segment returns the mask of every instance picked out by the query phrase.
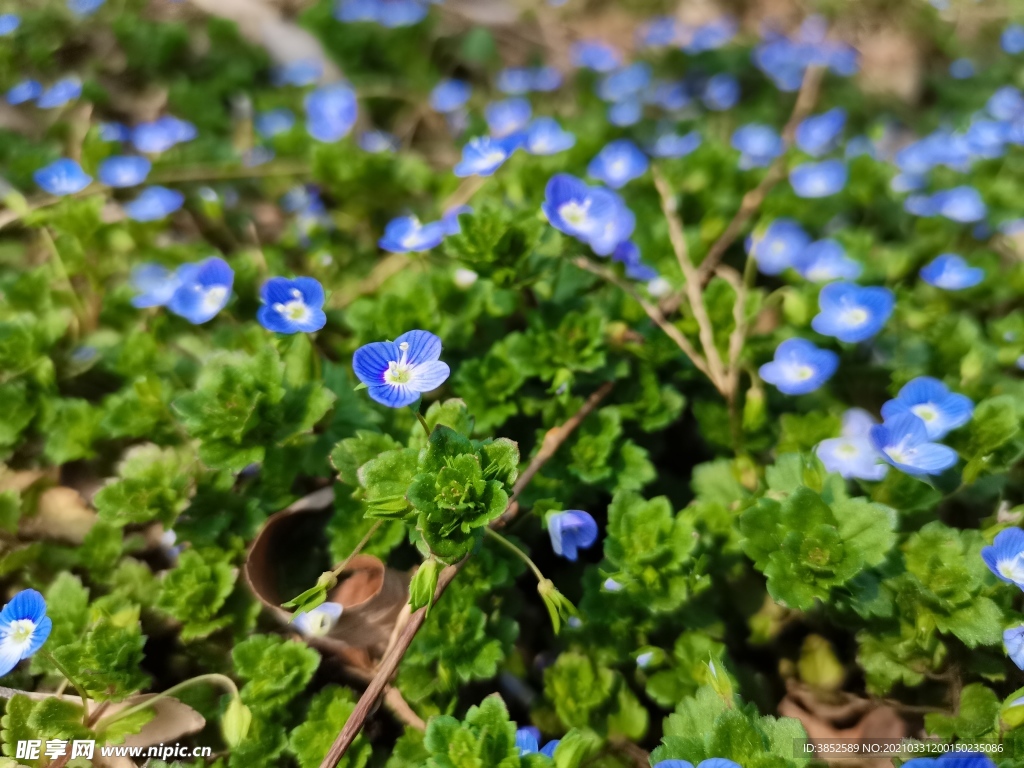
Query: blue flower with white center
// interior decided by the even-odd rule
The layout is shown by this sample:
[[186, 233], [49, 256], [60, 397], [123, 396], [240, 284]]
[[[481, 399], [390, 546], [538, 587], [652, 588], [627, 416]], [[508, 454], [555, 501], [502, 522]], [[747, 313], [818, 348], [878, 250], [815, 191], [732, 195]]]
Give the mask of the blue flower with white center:
[[61, 107], [78, 98], [82, 91], [82, 82], [77, 76], [69, 76], [54, 83], [39, 96], [36, 103], [40, 109], [52, 109]]
[[680, 27], [676, 20], [668, 15], [651, 19], [637, 34], [638, 44], [644, 47], [662, 47], [677, 44], [680, 34]]
[[105, 4], [106, 0], [67, 0], [67, 7], [71, 12], [80, 17], [86, 17], [92, 15], [101, 7]]
[[526, 67], [510, 67], [502, 70], [498, 73], [495, 84], [498, 89], [504, 93], [512, 95], [520, 95], [528, 93], [533, 89], [533, 69]]
[[523, 147], [527, 153], [534, 155], [550, 155], [559, 153], [567, 150], [574, 146], [576, 141], [574, 134], [563, 129], [555, 119], [550, 117], [539, 117], [531, 122], [526, 131]]
[[835, 108], [822, 114], [807, 117], [798, 125], [795, 134], [795, 140], [798, 147], [805, 152], [816, 157], [827, 153], [836, 147], [846, 121], [846, 111], [841, 108]]
[[964, 138], [970, 151], [973, 156], [990, 159], [1001, 157], [1005, 154], [1007, 143], [1010, 139], [1010, 124], [1000, 121], [980, 119], [974, 121], [968, 129]]
[[148, 175], [151, 169], [151, 163], [148, 159], [138, 156], [113, 156], [104, 160], [100, 165], [97, 171], [97, 175], [100, 181], [110, 187], [123, 188], [134, 186], [142, 183]]
[[950, 63], [949, 69], [949, 74], [953, 79], [962, 80], [969, 79], [976, 74], [976, 68], [973, 62], [967, 58], [959, 58]]
[[485, 117], [491, 133], [495, 138], [503, 138], [524, 130], [529, 122], [532, 114], [532, 109], [529, 102], [525, 99], [517, 97], [489, 103], [485, 109]]
[[835, 472], [846, 478], [851, 478], [875, 481], [883, 479], [889, 468], [871, 442], [869, 434], [870, 429], [876, 422], [868, 412], [858, 408], [852, 408], [845, 413], [842, 420], [841, 436], [821, 441], [815, 448], [816, 454], [828, 472]]
[[129, 281], [136, 294], [131, 300], [132, 305], [138, 308], [147, 308], [167, 305], [180, 285], [180, 280], [177, 274], [158, 264], [152, 263], [140, 264], [132, 270]]
[[1014, 584], [1024, 590], [1024, 530], [1015, 527], [1005, 529], [996, 536], [992, 545], [984, 547], [981, 551], [981, 556], [988, 567], [998, 578], [1005, 582]]
[[11, 35], [17, 30], [21, 22], [20, 16], [13, 13], [0, 14], [0, 37]]
[[197, 135], [197, 130], [192, 123], [168, 115], [151, 122], [139, 124], [132, 129], [131, 138], [132, 144], [138, 151], [150, 154], [158, 154], [168, 150], [178, 144], [194, 139]]
[[839, 358], [835, 352], [817, 347], [808, 340], [797, 338], [791, 338], [782, 342], [775, 351], [774, 360], [759, 367], [759, 374], [763, 380], [775, 386], [783, 393], [789, 395], [800, 395], [815, 391], [831, 378], [838, 368]]
[[588, 166], [588, 175], [598, 179], [614, 189], [620, 188], [628, 182], [642, 175], [647, 171], [648, 163], [647, 156], [629, 139], [619, 139], [609, 143], [592, 159]]
[[590, 548], [598, 539], [598, 527], [596, 521], [589, 513], [579, 510], [568, 510], [548, 515], [547, 525], [553, 551], [557, 554], [574, 563], [577, 559], [579, 550]]
[[987, 215], [987, 208], [979, 193], [975, 188], [968, 186], [960, 186], [950, 189], [935, 193], [931, 198], [931, 202], [937, 214], [959, 223], [973, 223], [981, 220]]
[[661, 133], [648, 148], [649, 155], [660, 158], [678, 158], [687, 156], [696, 150], [702, 143], [701, 133], [695, 130], [684, 135], [668, 132]]
[[970, 267], [962, 257], [956, 254], [947, 253], [938, 256], [919, 271], [923, 280], [933, 286], [947, 290], [956, 291], [963, 290], [978, 285], [985, 277], [984, 269], [974, 267]]
[[860, 276], [862, 267], [860, 263], [847, 256], [841, 244], [831, 239], [823, 239], [812, 243], [806, 247], [792, 259], [792, 265], [801, 276], [814, 283], [823, 283], [838, 279], [853, 280]]
[[38, 186], [51, 195], [64, 196], [78, 193], [85, 189], [92, 181], [92, 177], [85, 173], [76, 161], [66, 158], [61, 158], [46, 166], [35, 171], [33, 177]]
[[301, 87], [310, 85], [318, 81], [323, 73], [323, 65], [321, 61], [315, 58], [305, 58], [288, 62], [274, 69], [272, 76], [273, 84], [277, 86], [294, 86]]
[[309, 277], [300, 277], [293, 279], [274, 277], [266, 281], [261, 288], [260, 297], [263, 304], [257, 311], [257, 320], [265, 329], [278, 333], [288, 334], [316, 332], [326, 325], [326, 316], [322, 308], [325, 300], [324, 287], [316, 280]]
[[393, 152], [397, 151], [398, 147], [398, 143], [395, 136], [385, 131], [379, 130], [371, 130], [360, 133], [358, 140], [359, 147], [367, 152], [375, 154]]
[[815, 163], [806, 163], [792, 169], [789, 176], [791, 185], [795, 193], [802, 198], [821, 198], [836, 194], [845, 187], [847, 179], [847, 168], [842, 161], [833, 159]]
[[486, 177], [491, 175], [510, 157], [521, 144], [522, 138], [519, 134], [497, 139], [488, 136], [472, 138], [463, 148], [462, 159], [454, 168], [454, 174], [459, 177], [478, 176]]
[[864, 287], [848, 282], [835, 282], [824, 286], [819, 295], [820, 312], [812, 320], [812, 328], [820, 334], [834, 337], [844, 342], [853, 343], [867, 340], [879, 332], [891, 316], [895, 303], [895, 297], [890, 289], [882, 287]]
[[1022, 670], [1024, 670], [1024, 624], [1019, 626], [1006, 629], [1003, 634], [1003, 639], [1009, 658]]
[[439, 388], [450, 376], [450, 367], [439, 359], [442, 348], [441, 340], [435, 335], [423, 330], [413, 330], [403, 334], [393, 341], [369, 343], [357, 349], [353, 357], [353, 368], [360, 381], [368, 387], [368, 393], [373, 400], [384, 405], [395, 408], [407, 406], [418, 400], [421, 394]]
[[599, 83], [597, 89], [598, 97], [607, 102], [618, 102], [629, 97], [638, 95], [647, 88], [651, 80], [651, 67], [644, 62], [638, 62], [608, 73]]
[[761, 235], [754, 234], [748, 237], [745, 244], [747, 253], [756, 260], [759, 271], [767, 275], [777, 275], [793, 265], [796, 258], [810, 243], [810, 237], [798, 223], [788, 218], [774, 219]]
[[658, 276], [657, 270], [642, 261], [639, 249], [630, 239], [618, 244], [610, 256], [613, 260], [624, 265], [626, 276], [634, 280], [649, 282]]
[[161, 186], [152, 186], [144, 189], [136, 199], [124, 205], [124, 211], [130, 219], [141, 222], [150, 222], [160, 220], [181, 208], [185, 199], [183, 193]]
[[335, 83], [317, 88], [305, 97], [304, 104], [307, 117], [307, 131], [314, 139], [324, 142], [335, 142], [345, 137], [351, 130], [356, 120], [358, 110], [355, 92], [347, 85], [342, 83]]
[[1024, 26], [1017, 24], [1011, 24], [1006, 27], [1001, 34], [1001, 46], [1004, 51], [1011, 55], [1016, 55], [1024, 51]]
[[883, 424], [873, 426], [869, 433], [874, 447], [881, 453], [884, 460], [906, 474], [914, 476], [935, 475], [955, 465], [959, 456], [952, 448], [933, 442], [928, 434], [925, 422], [912, 412], [906, 412], [890, 417], [886, 415], [886, 410], [883, 405]]
[[443, 226], [445, 236], [458, 235], [461, 231], [459, 217], [464, 214], [472, 213], [473, 209], [467, 205], [460, 205], [451, 208], [444, 213], [440, 221]]
[[740, 88], [738, 80], [730, 74], [720, 73], [709, 78], [705, 86], [702, 97], [702, 101], [708, 109], [716, 111], [725, 111], [730, 109], [738, 103], [740, 96]]
[[294, 113], [288, 108], [277, 108], [258, 113], [254, 120], [254, 128], [259, 135], [264, 138], [270, 138], [288, 132], [294, 127], [296, 120]]
[[212, 319], [224, 308], [230, 298], [234, 275], [233, 270], [221, 257], [212, 257], [198, 263], [181, 265], [176, 272], [178, 286], [167, 305], [171, 312], [184, 318], [193, 324], [202, 324]]
[[327, 601], [309, 611], [300, 613], [294, 616], [291, 621], [296, 630], [308, 637], [326, 637], [336, 624], [343, 612], [343, 606], [337, 602]]
[[[702, 761], [698, 764], [697, 768], [742, 768], [739, 764], [731, 760], [724, 758], [710, 758]], [[693, 764], [686, 760], [673, 759], [661, 761], [653, 766], [655, 768], [694, 768]]]
[[572, 62], [574, 66], [602, 73], [611, 71], [622, 65], [622, 57], [618, 50], [610, 44], [599, 40], [583, 40], [574, 43], [571, 50]]
[[627, 127], [635, 124], [640, 121], [643, 113], [643, 103], [639, 96], [630, 96], [610, 105], [607, 110], [607, 118], [609, 123], [618, 127]]
[[909, 412], [920, 418], [926, 426], [928, 439], [935, 440], [940, 439], [951, 431], [968, 423], [973, 415], [974, 404], [969, 398], [961, 394], [952, 392], [940, 381], [932, 377], [922, 376], [912, 380], [901, 388], [896, 398], [883, 404], [881, 411], [883, 419], [888, 420]]
[[28, 79], [20, 82], [10, 88], [6, 94], [6, 99], [7, 103], [13, 106], [19, 105], [37, 99], [43, 91], [43, 86], [37, 81]]
[[588, 242], [594, 253], [600, 256], [607, 256], [613, 253], [617, 246], [630, 238], [634, 231], [636, 223], [635, 215], [625, 204], [622, 198], [614, 192], [601, 188], [595, 188], [595, 196], [607, 196], [611, 201], [612, 209], [608, 218], [598, 224], [590, 236]]
[[999, 120], [1012, 121], [1024, 112], [1024, 95], [1017, 87], [1007, 85], [1000, 88], [995, 91], [986, 104], [986, 110], [995, 118]]
[[553, 176], [546, 185], [545, 199], [541, 209], [549, 221], [557, 230], [588, 243], [603, 225], [607, 221], [615, 216], [618, 203], [615, 195], [602, 188], [590, 187], [576, 177], [564, 173]]
[[394, 219], [387, 224], [383, 235], [378, 243], [381, 248], [392, 253], [400, 253], [417, 252], [429, 250], [440, 244], [446, 235], [446, 226], [442, 221], [423, 224], [414, 216], [402, 216]]
[[471, 95], [472, 89], [469, 83], [458, 79], [445, 79], [438, 83], [431, 92], [429, 99], [430, 107], [440, 113], [449, 113], [457, 111], [467, 103]]
[[37, 653], [49, 636], [52, 628], [52, 621], [46, 614], [46, 603], [42, 595], [33, 589], [19, 591], [0, 611], [0, 676], [4, 676], [12, 671], [19, 661], [26, 659]]
[[732, 147], [740, 151], [739, 169], [747, 170], [760, 167], [765, 167], [782, 154], [785, 148], [781, 136], [770, 126], [759, 124], [748, 124], [739, 128], [733, 133], [731, 141]]

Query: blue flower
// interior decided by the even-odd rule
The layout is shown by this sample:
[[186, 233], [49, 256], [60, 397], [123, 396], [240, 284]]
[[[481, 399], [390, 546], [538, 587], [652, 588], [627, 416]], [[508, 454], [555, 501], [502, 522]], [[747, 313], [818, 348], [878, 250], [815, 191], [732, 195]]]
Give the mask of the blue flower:
[[443, 225], [445, 236], [458, 235], [461, 231], [459, 217], [464, 214], [471, 213], [473, 209], [467, 205], [460, 205], [451, 208], [443, 213], [440, 223]]
[[618, 189], [631, 180], [637, 178], [647, 171], [648, 163], [646, 155], [631, 141], [627, 139], [619, 139], [609, 143], [592, 159], [587, 169], [589, 175], [602, 181], [614, 189]]
[[343, 0], [335, 11], [335, 18], [343, 22], [356, 21], [372, 21], [388, 28], [394, 28], [413, 25], [424, 19], [428, 11], [428, 6], [425, 0]]
[[397, 150], [398, 144], [396, 137], [388, 132], [381, 130], [370, 130], [361, 132], [358, 139], [359, 147], [368, 153], [376, 153], [393, 152]]
[[961, 186], [935, 193], [930, 199], [936, 212], [941, 216], [960, 223], [971, 223], [979, 221], [985, 217], [987, 212], [986, 206], [977, 190], [969, 186]]
[[105, 4], [106, 0], [67, 0], [67, 6], [72, 13], [81, 17], [85, 17], [93, 14], [101, 7]]
[[716, 111], [724, 111], [732, 108], [739, 101], [740, 95], [739, 83], [735, 77], [726, 73], [721, 73], [711, 77], [707, 82], [701, 99], [707, 108]]
[[138, 308], [145, 308], [167, 305], [180, 285], [180, 280], [177, 274], [158, 264], [152, 263], [140, 264], [132, 270], [130, 277], [130, 284], [137, 293], [131, 300], [132, 305]]
[[267, 111], [261, 112], [254, 118], [254, 126], [257, 133], [264, 138], [271, 138], [291, 130], [295, 124], [296, 119], [294, 113], [288, 108], [277, 108]]
[[129, 141], [131, 137], [131, 132], [129, 128], [121, 123], [108, 121], [99, 124], [98, 129], [99, 138], [103, 141], [108, 142], [120, 142]]
[[292, 625], [303, 635], [313, 637], [324, 637], [328, 635], [343, 613], [343, 606], [337, 602], [327, 601], [307, 612], [299, 613], [292, 618]]
[[814, 156], [820, 156], [832, 150], [838, 143], [839, 136], [842, 131], [846, 121], [846, 112], [841, 108], [835, 108], [822, 114], [805, 118], [797, 127], [795, 134], [795, 140], [798, 147], [805, 152]]
[[189, 122], [168, 115], [151, 122], [139, 124], [132, 129], [131, 136], [132, 145], [139, 151], [150, 154], [158, 154], [166, 151], [176, 145], [190, 140], [196, 137], [197, 133], [195, 126]]
[[[724, 758], [709, 758], [699, 763], [697, 768], [742, 768], [739, 764], [731, 760]], [[694, 768], [693, 764], [686, 760], [672, 759], [670, 760], [665, 760], [655, 764], [653, 768]]]
[[853, 280], [860, 276], [862, 269], [861, 264], [847, 256], [841, 244], [831, 239], [823, 239], [810, 244], [793, 258], [792, 265], [800, 275], [811, 282], [822, 283], [838, 279]]
[[182, 265], [176, 272], [178, 286], [167, 305], [170, 311], [194, 324], [202, 324], [216, 316], [226, 305], [230, 298], [234, 275], [233, 270], [221, 257], [211, 257], [199, 263]]
[[797, 196], [804, 198], [820, 198], [830, 196], [840, 191], [845, 187], [847, 179], [847, 168], [841, 160], [827, 160], [817, 163], [806, 163], [792, 169], [789, 176], [791, 185]]
[[603, 73], [611, 71], [620, 66], [622, 61], [621, 55], [615, 47], [605, 42], [597, 40], [584, 40], [574, 43], [571, 50], [572, 62], [575, 66]]
[[124, 205], [125, 213], [130, 219], [141, 222], [150, 222], [162, 219], [181, 208], [185, 199], [183, 193], [161, 186], [152, 186], [144, 189], [136, 199]]
[[309, 277], [299, 277], [291, 280], [283, 277], [272, 277], [261, 286], [260, 297], [263, 304], [257, 311], [257, 320], [265, 328], [276, 333], [293, 334], [301, 332], [309, 333], [320, 330], [326, 323], [326, 316], [322, 308], [325, 300], [324, 289], [318, 281]]
[[273, 83], [278, 87], [291, 85], [300, 87], [310, 85], [318, 81], [323, 74], [323, 65], [321, 61], [315, 58], [305, 58], [288, 62], [274, 69], [272, 76]]
[[643, 111], [643, 104], [641, 100], [638, 96], [629, 96], [609, 106], [607, 112], [607, 118], [610, 124], [619, 127], [626, 127], [636, 124], [641, 119]]
[[468, 102], [472, 90], [470, 84], [462, 80], [454, 79], [445, 79], [438, 83], [431, 92], [429, 102], [431, 107], [436, 111], [442, 113], [449, 113], [458, 110]]
[[691, 55], [724, 47], [736, 34], [738, 26], [735, 20], [729, 17], [722, 17], [699, 26], [693, 30], [688, 41], [682, 45], [682, 49]]
[[760, 167], [765, 167], [782, 154], [785, 148], [782, 139], [776, 131], [769, 126], [760, 124], [748, 124], [739, 128], [732, 134], [731, 146], [741, 152], [739, 167], [744, 170]]
[[651, 68], [647, 63], [638, 62], [609, 73], [599, 82], [597, 89], [598, 97], [607, 102], [618, 102], [628, 97], [638, 95], [649, 85], [651, 78]]
[[807, 394], [816, 390], [829, 380], [838, 368], [839, 358], [835, 352], [819, 348], [809, 341], [798, 338], [792, 338], [782, 342], [776, 350], [772, 361], [761, 366], [759, 372], [762, 379], [775, 386], [783, 393], [789, 395]]
[[[939, 758], [915, 758], [902, 764], [902, 768], [996, 768], [995, 762], [987, 755], [981, 752], [959, 751], [944, 752]], [[932, 0], [933, 4], [939, 0]]]
[[402, 216], [394, 219], [387, 224], [383, 235], [379, 241], [379, 246], [384, 250], [395, 253], [417, 252], [429, 250], [440, 244], [446, 235], [446, 225], [441, 222], [433, 222], [423, 225], [415, 216]]
[[307, 131], [313, 138], [323, 142], [331, 142], [338, 141], [349, 133], [355, 123], [357, 115], [357, 105], [355, 92], [347, 85], [342, 83], [335, 83], [317, 88], [305, 97], [304, 104], [307, 117]]
[[549, 180], [545, 190], [545, 199], [542, 210], [550, 223], [558, 230], [589, 244], [598, 255], [608, 255], [622, 242], [629, 238], [635, 226], [635, 218], [618, 195], [602, 187], [590, 187], [580, 180], [568, 174], [557, 174]]
[[840, 437], [823, 440], [815, 448], [816, 453], [828, 472], [835, 472], [846, 478], [853, 478], [874, 481], [880, 481], [887, 473], [889, 468], [871, 442], [869, 434], [871, 427], [877, 423], [867, 411], [857, 408], [851, 408], [843, 415], [841, 433]]
[[848, 282], [835, 282], [824, 286], [819, 295], [820, 313], [812, 319], [812, 327], [816, 332], [850, 343], [865, 341], [878, 333], [886, 323], [892, 312], [895, 304], [895, 297], [890, 289], [882, 287], [864, 287]]
[[104, 160], [98, 168], [97, 175], [100, 181], [110, 187], [122, 188], [135, 186], [143, 182], [151, 169], [151, 163], [148, 159], [138, 156], [113, 156]]
[[550, 92], [556, 90], [562, 85], [563, 79], [562, 75], [556, 68], [549, 66], [535, 67], [532, 71], [532, 87], [535, 92]]
[[52, 621], [46, 614], [46, 603], [42, 595], [33, 589], [19, 591], [0, 611], [0, 677], [8, 674], [21, 660], [29, 658], [39, 650], [49, 636], [52, 628]]
[[17, 30], [20, 25], [21, 19], [17, 14], [11, 13], [0, 14], [0, 37], [11, 35]]
[[996, 119], [1009, 121], [1013, 120], [1024, 112], [1024, 96], [1018, 88], [1008, 85], [997, 89], [987, 102], [986, 109]]
[[997, 158], [1005, 154], [1007, 142], [1011, 139], [1010, 124], [1000, 121], [980, 119], [974, 121], [968, 129], [964, 138], [968, 148], [973, 156], [990, 159]]
[[578, 557], [578, 550], [590, 548], [598, 539], [598, 527], [596, 521], [589, 513], [579, 510], [569, 510], [548, 515], [547, 524], [553, 551], [571, 561], [575, 562]]
[[6, 98], [7, 103], [13, 106], [37, 99], [43, 91], [43, 86], [37, 81], [28, 79], [20, 82], [13, 86], [7, 91]]
[[1001, 34], [1001, 46], [1005, 52], [1011, 55], [1016, 55], [1024, 51], [1024, 26], [1017, 24], [1011, 24], [1006, 27]]
[[658, 272], [652, 267], [642, 262], [641, 255], [638, 247], [630, 240], [625, 240], [617, 245], [611, 255], [613, 260], [624, 265], [626, 277], [640, 281], [650, 281], [658, 276]]
[[883, 424], [872, 426], [869, 433], [875, 449], [879, 451], [885, 461], [909, 475], [917, 476], [937, 474], [954, 465], [958, 459], [956, 451], [947, 446], [932, 442], [928, 435], [925, 422], [912, 412], [901, 413], [892, 417], [888, 417], [883, 406]]
[[647, 102], [657, 105], [668, 111], [678, 111], [687, 107], [692, 101], [686, 84], [682, 82], [660, 82], [655, 84], [646, 97]]
[[973, 62], [967, 58], [959, 58], [950, 63], [949, 69], [949, 73], [952, 78], [959, 80], [969, 79], [976, 74], [976, 68]]
[[428, 392], [438, 388], [446, 381], [450, 373], [449, 365], [439, 360], [442, 347], [441, 340], [434, 334], [421, 330], [413, 330], [403, 334], [393, 341], [369, 343], [356, 350], [353, 357], [353, 368], [359, 380], [369, 388], [368, 393], [374, 401], [396, 409], [414, 403], [423, 392]]
[[920, 418], [925, 425], [928, 438], [932, 440], [940, 439], [953, 430], [969, 422], [973, 414], [974, 403], [967, 397], [961, 394], [952, 392], [940, 381], [932, 377], [922, 376], [912, 380], [901, 388], [896, 398], [883, 404], [881, 411], [883, 419], [888, 420], [904, 414], [910, 413]]
[[576, 139], [572, 133], [563, 129], [555, 119], [548, 117], [539, 117], [531, 122], [526, 131], [523, 148], [529, 153], [535, 155], [553, 155], [567, 150], [575, 145]]
[[1009, 658], [1022, 670], [1024, 670], [1024, 624], [1019, 626], [1006, 629], [1003, 634], [1003, 639]]
[[549, 742], [542, 748], [538, 747], [541, 736], [539, 729], [533, 726], [526, 726], [517, 729], [515, 736], [515, 744], [519, 751], [519, 755], [523, 756], [531, 754], [543, 754], [549, 757], [553, 757], [553, 753], [559, 743], [559, 740], [553, 740]]
[[978, 285], [984, 278], [985, 274], [983, 269], [969, 266], [962, 257], [956, 254], [947, 253], [938, 256], [920, 270], [920, 276], [926, 282], [941, 289], [957, 291]]
[[80, 79], [74, 76], [70, 76], [55, 82], [38, 97], [37, 106], [42, 109], [51, 109], [63, 106], [79, 97], [82, 91], [82, 84]]
[[1024, 530], [1015, 527], [1005, 529], [996, 536], [992, 545], [984, 547], [981, 551], [981, 557], [992, 572], [1000, 579], [1005, 582], [1014, 584], [1024, 590]]
[[873, 140], [869, 137], [864, 135], [860, 135], [852, 138], [847, 142], [844, 154], [847, 159], [864, 156], [874, 159], [878, 159], [878, 151]]
[[485, 117], [492, 135], [497, 138], [504, 138], [525, 129], [532, 114], [532, 108], [527, 100], [518, 97], [489, 103], [485, 109]]
[[648, 151], [651, 156], [659, 158], [677, 158], [687, 156], [696, 150], [702, 143], [701, 133], [695, 130], [683, 135], [667, 132], [659, 134], [653, 143], [648, 147]]
[[476, 176], [490, 176], [514, 153], [521, 143], [521, 135], [512, 135], [501, 139], [497, 139], [485, 136], [471, 139], [463, 148], [462, 160], [454, 167], [454, 174], [459, 177]]
[[61, 158], [46, 166], [35, 171], [33, 177], [37, 184], [47, 193], [58, 196], [65, 196], [78, 193], [86, 188], [92, 181], [92, 177], [85, 173], [76, 161], [66, 158]]
[[762, 234], [749, 236], [746, 241], [747, 254], [756, 259], [759, 271], [767, 275], [777, 275], [793, 265], [796, 258], [810, 243], [810, 237], [798, 223], [788, 218], [780, 218], [773, 221]]

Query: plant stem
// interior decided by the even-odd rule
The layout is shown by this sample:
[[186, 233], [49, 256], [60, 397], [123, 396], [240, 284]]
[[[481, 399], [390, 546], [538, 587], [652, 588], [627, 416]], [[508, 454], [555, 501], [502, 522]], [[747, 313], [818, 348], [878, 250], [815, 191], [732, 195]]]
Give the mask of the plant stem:
[[539, 581], [544, 581], [545, 578], [540, 570], [532, 560], [517, 546], [496, 531], [488, 527], [485, 530], [485, 534], [499, 543], [504, 547], [513, 553], [529, 566]]
[[158, 700], [169, 697], [178, 692], [196, 684], [206, 682], [218, 682], [228, 689], [232, 696], [236, 698], [241, 697], [235, 682], [225, 675], [214, 673], [210, 673], [195, 677], [177, 684], [166, 690], [144, 701], [108, 716], [96, 724], [95, 730], [99, 731], [108, 727], [113, 723], [152, 706]]
[[76, 680], [60, 662], [47, 650], [40, 650], [40, 655], [48, 661], [62, 674], [75, 690], [82, 700], [84, 712], [84, 718], [88, 720], [88, 707], [89, 699], [85, 692], [84, 686], [80, 685]]
[[366, 534], [349, 555], [332, 571], [335, 576], [340, 576], [352, 559], [359, 554], [383, 523], [383, 520], [376, 520]]
[[430, 428], [424, 416], [418, 411], [418, 404], [414, 404], [411, 408], [415, 414], [426, 435], [429, 441], [431, 433]]

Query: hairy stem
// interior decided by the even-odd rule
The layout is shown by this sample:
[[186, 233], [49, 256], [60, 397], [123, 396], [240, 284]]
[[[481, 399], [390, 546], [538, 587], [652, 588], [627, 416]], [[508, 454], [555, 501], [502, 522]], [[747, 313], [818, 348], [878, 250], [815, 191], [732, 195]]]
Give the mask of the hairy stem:
[[544, 581], [544, 577], [541, 571], [525, 552], [506, 538], [489, 527], [485, 529], [485, 534], [500, 544], [505, 548], [516, 555], [520, 559], [531, 569], [539, 581]]

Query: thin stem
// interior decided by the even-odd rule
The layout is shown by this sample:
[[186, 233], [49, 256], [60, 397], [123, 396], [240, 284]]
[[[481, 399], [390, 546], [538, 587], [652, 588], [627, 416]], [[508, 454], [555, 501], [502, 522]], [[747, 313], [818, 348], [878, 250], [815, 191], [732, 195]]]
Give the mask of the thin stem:
[[72, 282], [64, 261], [54, 240], [48, 229], [44, 227], [40, 229], [41, 235], [47, 246], [52, 256], [62, 278], [70, 292], [75, 311], [77, 321], [76, 325], [80, 326], [85, 320], [85, 308]]
[[210, 673], [195, 677], [177, 684], [166, 690], [142, 702], [115, 713], [103, 719], [96, 724], [95, 730], [100, 731], [108, 728], [111, 724], [150, 707], [158, 700], [169, 697], [178, 692], [199, 683], [208, 682], [218, 682], [226, 688], [234, 698], [239, 698], [240, 694], [236, 685], [229, 677], [216, 673]]
[[418, 409], [418, 404], [415, 404], [410, 407], [414, 412], [429, 441], [431, 434], [431, 430], [425, 418]]
[[368, 531], [350, 554], [332, 571], [335, 576], [340, 576], [353, 558], [360, 553], [383, 523], [383, 520], [376, 520]]
[[544, 581], [545, 578], [540, 570], [532, 560], [518, 547], [496, 531], [489, 527], [485, 529], [485, 534], [513, 553], [527, 565], [533, 572], [539, 581]]
[[89, 698], [85, 692], [85, 687], [78, 683], [66, 668], [47, 650], [39, 650], [40, 655], [48, 661], [62, 674], [75, 690], [81, 699], [83, 704], [84, 716], [87, 720], [88, 714], [88, 706]]

